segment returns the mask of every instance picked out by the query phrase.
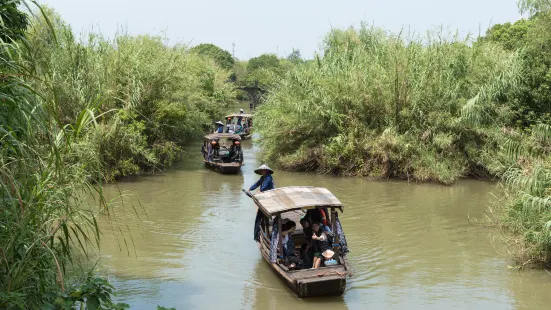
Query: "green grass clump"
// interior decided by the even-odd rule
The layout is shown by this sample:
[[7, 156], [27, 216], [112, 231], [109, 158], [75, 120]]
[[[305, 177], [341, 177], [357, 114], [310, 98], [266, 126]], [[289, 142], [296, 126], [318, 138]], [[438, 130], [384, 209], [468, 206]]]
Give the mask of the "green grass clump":
[[491, 43], [472, 46], [455, 38], [443, 39], [441, 34], [431, 34], [425, 39], [389, 34], [377, 29], [363, 27], [358, 30], [334, 30], [327, 35], [323, 45], [324, 53], [313, 61], [298, 65], [274, 86], [256, 115], [256, 124], [260, 131], [267, 159], [286, 169], [332, 173], [440, 182], [448, 184], [462, 177], [471, 176], [485, 177], [493, 173], [491, 164], [505, 133], [500, 128], [510, 123], [510, 114], [506, 104], [506, 90], [517, 82], [519, 69], [517, 55]]

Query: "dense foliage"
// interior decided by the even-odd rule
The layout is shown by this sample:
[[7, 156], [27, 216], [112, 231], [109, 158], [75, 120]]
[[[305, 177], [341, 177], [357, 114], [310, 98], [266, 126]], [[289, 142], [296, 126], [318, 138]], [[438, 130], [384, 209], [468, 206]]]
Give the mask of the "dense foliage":
[[[99, 244], [100, 233], [96, 219], [97, 215], [108, 213], [109, 206], [103, 198], [100, 181], [138, 173], [142, 170], [166, 166], [179, 155], [178, 147], [203, 131], [226, 103], [236, 96], [226, 82], [230, 72], [219, 68], [213, 61], [192, 53], [180, 46], [168, 47], [158, 37], [121, 35], [110, 41], [92, 33], [86, 40], [77, 40], [69, 27], [52, 11], [38, 9], [36, 14], [41, 18], [32, 20], [26, 32], [24, 24], [4, 23], [0, 43], [0, 208], [0, 308], [17, 309], [68, 309], [78, 306], [89, 309], [121, 309], [127, 306], [112, 303], [110, 286], [102, 280], [90, 278], [81, 272], [79, 261]], [[23, 14], [9, 3], [0, 5], [3, 21], [18, 20]]]
[[0, 39], [4, 42], [8, 42], [12, 40], [16, 40], [22, 37], [28, 25], [28, 16], [23, 12], [18, 9], [18, 6], [21, 5], [21, 1], [18, 0], [8, 1], [3, 0], [0, 4]]
[[509, 23], [496, 25], [487, 31], [486, 37], [480, 39], [479, 42], [494, 42], [513, 52], [518, 51], [522, 56], [522, 75], [518, 87], [510, 90], [510, 96], [513, 100], [509, 104], [515, 112], [515, 120], [518, 126], [528, 127], [539, 122], [551, 123], [551, 97], [548, 93], [551, 89], [551, 74], [549, 70], [551, 63], [551, 20], [547, 14], [540, 14], [527, 19], [519, 20], [513, 24]]
[[227, 70], [231, 70], [235, 62], [234, 58], [228, 51], [224, 50], [217, 46], [212, 44], [200, 44], [200, 45], [193, 47], [191, 51], [210, 58], [214, 60], [217, 65], [222, 68]]
[[509, 122], [510, 115], [504, 92], [516, 82], [519, 72], [518, 57], [493, 44], [480, 44], [472, 48], [462, 41], [437, 39], [436, 35], [425, 40], [414, 38], [405, 39], [377, 30], [363, 27], [359, 30], [333, 31], [325, 38], [324, 55], [313, 62], [294, 68], [274, 86], [264, 105], [258, 112], [257, 121], [269, 159], [284, 168], [381, 177], [389, 177], [448, 183], [465, 176], [487, 176], [492, 168], [502, 134], [501, 127]]
[[85, 151], [78, 147], [78, 133], [92, 124], [73, 120], [65, 126], [60, 126], [61, 120], [56, 112], [61, 108], [57, 101], [45, 101], [32, 85], [38, 80], [36, 63], [22, 60], [31, 58], [35, 51], [30, 45], [19, 43], [24, 39], [20, 36], [0, 40], [0, 67], [2, 74], [0, 81], [0, 129], [2, 133], [0, 137], [0, 233], [0, 308], [38, 309], [45, 301], [48, 293], [64, 291], [67, 283], [67, 271], [72, 264], [74, 255], [82, 255], [88, 245], [98, 243], [99, 233], [95, 218], [97, 208], [83, 208], [83, 198], [99, 190], [87, 181], [87, 173], [98, 172], [98, 166], [91, 162], [87, 163], [77, 160], [79, 152]]
[[551, 129], [549, 125], [551, 120], [551, 52], [551, 0], [526, 0], [520, 1], [521, 9], [532, 14], [528, 20], [521, 20], [512, 25], [495, 26], [488, 33], [487, 38], [510, 49], [520, 52], [522, 56], [522, 73], [520, 82], [517, 88], [508, 91], [513, 99], [513, 109], [519, 112], [515, 116], [520, 131], [526, 133], [513, 135], [503, 146], [503, 151], [511, 160], [503, 177], [506, 187], [505, 195], [491, 211], [496, 211], [497, 219], [500, 226], [506, 228], [513, 235], [508, 235], [508, 239], [513, 247], [515, 256], [523, 266], [527, 264], [551, 265]]
[[50, 14], [57, 43], [43, 22], [34, 23], [28, 34], [28, 41], [35, 50], [30, 60], [38, 64], [37, 74], [45, 77], [34, 85], [44, 94], [46, 101], [57, 101], [60, 107], [56, 112], [63, 125], [82, 117], [81, 110], [92, 111], [96, 117], [101, 115], [101, 120], [94, 130], [78, 133], [85, 136], [82, 143], [90, 144], [94, 152], [82, 155], [91, 158], [100, 158], [106, 178], [110, 180], [168, 166], [179, 157], [180, 151], [179, 147], [191, 138], [200, 135], [220, 113], [220, 109], [235, 98], [232, 87], [227, 83], [229, 72], [218, 67], [212, 60], [190, 53], [182, 46], [170, 47], [164, 45], [160, 37], [119, 35], [112, 40], [107, 40], [98, 35], [92, 34], [83, 42], [77, 40], [69, 27], [56, 14]]

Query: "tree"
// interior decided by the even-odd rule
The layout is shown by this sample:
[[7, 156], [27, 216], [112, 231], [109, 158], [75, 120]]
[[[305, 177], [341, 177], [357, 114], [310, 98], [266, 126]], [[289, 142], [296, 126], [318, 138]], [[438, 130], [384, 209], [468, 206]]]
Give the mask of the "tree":
[[196, 46], [191, 49], [192, 52], [195, 52], [200, 55], [208, 57], [214, 60], [217, 65], [224, 69], [229, 70], [233, 68], [235, 61], [232, 55], [227, 51], [215, 45], [211, 44], [201, 44]]
[[275, 54], [263, 54], [259, 56], [249, 60], [247, 68], [249, 72], [251, 72], [255, 70], [263, 68], [266, 69], [274, 69], [279, 67], [280, 66], [280, 62], [278, 58]]
[[20, 3], [20, 0], [10, 1], [0, 0], [0, 39], [4, 42], [8, 42], [14, 40], [23, 36], [24, 32], [28, 25], [28, 18], [26, 14], [22, 12], [17, 8]]
[[[507, 50], [520, 53], [522, 57], [522, 76], [519, 80], [518, 87], [508, 90], [509, 106], [516, 114], [517, 125], [521, 127], [529, 127], [538, 122], [551, 123], [551, 12], [543, 10], [533, 14], [530, 18], [520, 20], [514, 23], [497, 24], [487, 31], [486, 36], [478, 40], [477, 44], [483, 44], [487, 42], [497, 43]], [[531, 6], [532, 13], [545, 7], [542, 2]], [[531, 1], [522, 1], [518, 4], [527, 11], [526, 6]]]
[[486, 32], [486, 36], [480, 40], [489, 41], [501, 44], [505, 49], [512, 51], [518, 49], [522, 47], [526, 44], [526, 37], [530, 27], [532, 27], [533, 23], [533, 19], [522, 19], [512, 24], [508, 22], [503, 24], [496, 24]]
[[551, 8], [551, 0], [519, 0], [518, 3], [519, 8], [522, 14], [523, 13], [528, 13], [531, 15], [535, 15], [536, 13], [549, 11]]

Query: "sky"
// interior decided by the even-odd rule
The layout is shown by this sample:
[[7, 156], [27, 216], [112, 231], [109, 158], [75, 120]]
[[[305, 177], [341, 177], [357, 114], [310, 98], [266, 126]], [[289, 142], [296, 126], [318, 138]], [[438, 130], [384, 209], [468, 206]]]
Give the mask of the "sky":
[[298, 48], [304, 58], [311, 58], [319, 48], [325, 34], [333, 28], [343, 29], [352, 26], [358, 27], [363, 22], [394, 32], [404, 29], [421, 34], [427, 31], [442, 28], [449, 32], [457, 31], [464, 36], [469, 33], [476, 36], [495, 24], [521, 19], [515, 0], [365, 0], [361, 1], [341, 0], [199, 0], [195, 1], [181, 0], [39, 0], [41, 4], [54, 8], [72, 27], [76, 33], [98, 31], [109, 37], [122, 29], [131, 34], [165, 35], [169, 43], [183, 43], [192, 46], [204, 43], [212, 43], [228, 51], [241, 60], [246, 60], [264, 53], [273, 53], [283, 57]]

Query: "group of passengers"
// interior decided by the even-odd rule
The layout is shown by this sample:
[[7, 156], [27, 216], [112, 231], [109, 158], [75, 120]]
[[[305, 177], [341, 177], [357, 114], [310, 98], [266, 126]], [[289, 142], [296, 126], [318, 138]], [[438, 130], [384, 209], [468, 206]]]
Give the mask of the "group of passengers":
[[[236, 123], [232, 123], [233, 117], [227, 117], [225, 126], [221, 121], [214, 122], [217, 127], [215, 131], [216, 133], [220, 133], [241, 134], [245, 133], [246, 134], [250, 133], [250, 129], [252, 126], [252, 119], [248, 117], [244, 123], [243, 120], [244, 116], [238, 116]], [[240, 115], [244, 113], [243, 109], [240, 109]]]
[[[322, 264], [329, 265], [336, 263], [333, 259], [334, 252], [330, 249], [332, 248], [333, 235], [330, 228], [327, 224], [326, 220], [321, 221], [319, 220], [325, 212], [321, 209], [315, 209], [307, 211], [309, 212], [299, 220], [307, 240], [301, 247], [299, 254], [303, 261], [298, 268], [309, 268], [316, 269], [322, 266]], [[296, 268], [300, 260], [295, 251], [295, 243], [292, 236], [296, 229], [296, 223], [288, 219], [282, 219], [282, 226], [283, 253], [282, 257], [283, 263], [290, 269]]]
[[204, 143], [201, 150], [205, 159], [210, 162], [215, 161], [232, 162], [243, 163], [243, 153], [241, 148], [240, 141], [236, 140], [232, 140], [232, 144], [230, 145], [229, 150], [225, 145], [222, 145], [222, 148], [227, 149], [228, 153], [221, 157], [220, 150], [220, 138], [215, 138], [210, 141], [210, 145], [207, 140]]

